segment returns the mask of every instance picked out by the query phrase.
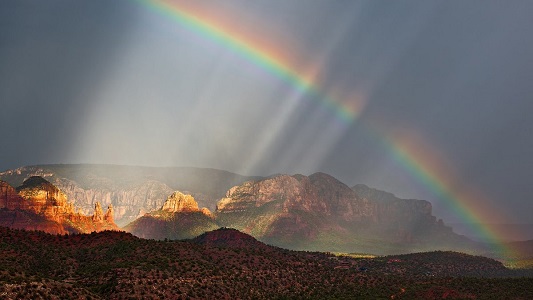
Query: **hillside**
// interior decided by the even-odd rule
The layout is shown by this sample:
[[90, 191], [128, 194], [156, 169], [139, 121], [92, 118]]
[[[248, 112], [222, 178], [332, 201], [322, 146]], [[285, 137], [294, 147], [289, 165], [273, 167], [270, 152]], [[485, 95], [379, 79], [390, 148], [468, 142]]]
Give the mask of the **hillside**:
[[[438, 252], [360, 259], [315, 252], [294, 252], [264, 245], [259, 247], [253, 238], [228, 229], [221, 229], [191, 241], [157, 241], [140, 239], [126, 233], [108, 231], [99, 233], [75, 235], [53, 235], [37, 232], [15, 230], [1, 227], [0, 232], [0, 294], [13, 299], [164, 299], [277, 299], [284, 298], [301, 299], [406, 298], [443, 299], [485, 298], [508, 299], [530, 299], [533, 295], [533, 274], [528, 271], [513, 271], [490, 259], [451, 252]], [[224, 244], [205, 242], [224, 239]]]

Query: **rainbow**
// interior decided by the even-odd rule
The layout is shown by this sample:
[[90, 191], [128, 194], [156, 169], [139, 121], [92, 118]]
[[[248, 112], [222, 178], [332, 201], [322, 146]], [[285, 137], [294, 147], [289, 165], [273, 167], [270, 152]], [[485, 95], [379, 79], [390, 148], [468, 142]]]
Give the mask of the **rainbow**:
[[[273, 49], [260, 44], [245, 36], [240, 36], [232, 32], [231, 28], [194, 12], [176, 1], [136, 0], [149, 8], [173, 20], [196, 35], [223, 45], [261, 68], [270, 72], [288, 83], [297, 91], [305, 95], [335, 115], [344, 125], [349, 126], [357, 119], [362, 109], [361, 105], [354, 106], [347, 101], [344, 102], [322, 93], [317, 82], [313, 81], [313, 76], [307, 76], [294, 67]], [[444, 169], [438, 159], [420, 152], [420, 144], [414, 144], [411, 139], [388, 136], [366, 126], [368, 132], [388, 151], [392, 158], [437, 196], [448, 203], [462, 219], [473, 224], [480, 224], [489, 219], [488, 214], [480, 213], [485, 205], [481, 201], [478, 193], [468, 193], [456, 190], [452, 175]], [[503, 243], [503, 238], [490, 228], [484, 225], [475, 225], [472, 229], [484, 236], [486, 241], [492, 243], [499, 254], [512, 253]]]
[[172, 1], [164, 0], [160, 1], [150, 0], [138, 0], [148, 7], [174, 20], [186, 28], [198, 35], [221, 44], [249, 60], [258, 66], [274, 74], [291, 85], [297, 91], [306, 95], [308, 99], [312, 99], [326, 109], [334, 114], [345, 126], [349, 126], [357, 117], [362, 108], [352, 106], [348, 103], [344, 103], [321, 93], [316, 83], [312, 80], [312, 76], [305, 75], [290, 66], [287, 60], [277, 53], [272, 49], [261, 48], [254, 45], [249, 38], [241, 37], [234, 34], [222, 24], [216, 23], [208, 18], [200, 16], [182, 6], [176, 1]]
[[392, 158], [435, 195], [446, 203], [453, 210], [455, 214], [468, 223], [472, 224], [472, 229], [480, 236], [482, 241], [489, 243], [492, 247], [494, 252], [500, 255], [511, 256], [516, 253], [503, 242], [505, 240], [502, 235], [488, 225], [482, 225], [484, 220], [493, 220], [498, 219], [496, 212], [483, 202], [487, 197], [480, 192], [469, 187], [464, 187], [461, 183], [457, 182], [457, 177], [453, 171], [444, 163], [444, 159], [435, 155], [440, 151], [433, 149], [419, 138], [412, 131], [408, 134], [401, 134], [392, 136], [380, 135], [380, 142], [385, 149], [387, 149]]

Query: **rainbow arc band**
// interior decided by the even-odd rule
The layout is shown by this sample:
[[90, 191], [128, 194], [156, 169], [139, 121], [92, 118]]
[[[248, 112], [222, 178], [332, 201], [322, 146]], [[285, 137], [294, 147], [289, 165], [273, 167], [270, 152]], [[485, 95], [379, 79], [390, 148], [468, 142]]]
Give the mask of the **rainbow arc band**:
[[[292, 88], [306, 96], [301, 98], [310, 99], [332, 113], [344, 126], [349, 127], [358, 117], [362, 109], [361, 105], [355, 109], [340, 101], [321, 92], [318, 84], [299, 72], [273, 53], [256, 45], [248, 38], [231, 35], [231, 30], [225, 28], [223, 24], [216, 24], [211, 20], [188, 11], [180, 5], [178, 1], [136, 0], [141, 4], [154, 11], [174, 21], [196, 35], [223, 45], [259, 67], [271, 73], [290, 84]], [[378, 141], [402, 167], [416, 178], [441, 199], [447, 201], [463, 219], [469, 223], [475, 224], [473, 228], [493, 246], [493, 250], [501, 254], [511, 254], [515, 252], [505, 246], [501, 237], [487, 226], [483, 225], [483, 216], [479, 215], [474, 207], [468, 205], [471, 201], [453, 190], [445, 175], [439, 173], [438, 168], [432, 168], [433, 164], [420, 157], [403, 141], [386, 136], [365, 125], [369, 135]]]
[[301, 93], [306, 95], [305, 99], [311, 99], [329, 111], [347, 127], [357, 118], [359, 112], [353, 108], [344, 104], [338, 100], [321, 93], [316, 83], [301, 74], [278, 56], [273, 53], [255, 46], [245, 38], [232, 35], [230, 30], [226, 30], [222, 24], [215, 24], [210, 20], [189, 12], [182, 7], [175, 1], [137, 0], [139, 2], [165, 16], [175, 21], [195, 34], [216, 42], [237, 53], [261, 68], [267, 70], [292, 86], [292, 88]]

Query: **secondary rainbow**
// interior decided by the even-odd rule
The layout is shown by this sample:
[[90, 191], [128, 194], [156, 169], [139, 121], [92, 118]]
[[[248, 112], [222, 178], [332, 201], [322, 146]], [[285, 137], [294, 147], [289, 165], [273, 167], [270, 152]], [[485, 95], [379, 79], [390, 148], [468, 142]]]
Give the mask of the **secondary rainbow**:
[[[333, 113], [344, 125], [348, 126], [356, 120], [360, 112], [360, 107], [354, 108], [343, 102], [321, 93], [317, 83], [302, 74], [288, 63], [274, 53], [255, 44], [245, 37], [232, 35], [231, 31], [224, 27], [224, 24], [218, 24], [207, 18], [189, 11], [182, 7], [176, 1], [136, 0], [151, 9], [175, 21], [195, 34], [221, 44], [262, 68], [270, 72], [291, 84], [294, 89], [306, 95], [305, 99], [311, 99]], [[461, 218], [468, 222], [479, 224], [483, 223], [484, 217], [476, 212], [482, 207], [475, 207], [471, 204], [475, 197], [459, 193], [454, 190], [447, 176], [437, 167], [435, 162], [420, 155], [407, 141], [387, 136], [367, 127], [369, 133], [381, 143], [389, 152], [392, 157], [410, 173], [441, 199], [447, 201]], [[475, 230], [495, 245], [495, 250], [501, 253], [511, 253], [512, 251], [504, 246], [500, 237], [488, 227], [480, 225], [475, 225]]]

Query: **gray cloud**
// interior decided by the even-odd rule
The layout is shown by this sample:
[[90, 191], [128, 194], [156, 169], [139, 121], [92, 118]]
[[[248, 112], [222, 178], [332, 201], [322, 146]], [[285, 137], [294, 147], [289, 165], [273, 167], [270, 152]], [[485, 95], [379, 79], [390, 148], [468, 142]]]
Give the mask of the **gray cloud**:
[[433, 202], [439, 215], [453, 220], [444, 203], [423, 183], [394, 161], [387, 150], [365, 128], [378, 125], [380, 134], [392, 134], [399, 128], [411, 128], [444, 154], [458, 172], [459, 180], [483, 190], [489, 197], [489, 204], [511, 216], [508, 222], [528, 222], [533, 209], [530, 204], [533, 136], [528, 132], [533, 125], [531, 96], [533, 92], [533, 38], [530, 33], [533, 23], [533, 4], [527, 0], [504, 3], [497, 1], [407, 1], [396, 3], [384, 1], [223, 1], [209, 4], [213, 9], [241, 22], [248, 32], [273, 43], [292, 58], [294, 64], [303, 69], [317, 67], [317, 87], [325, 93], [349, 98], [352, 94], [366, 95], [366, 105], [359, 119], [349, 126], [338, 124], [338, 118], [310, 95], [298, 93], [290, 83], [218, 42], [184, 27], [177, 22], [133, 1], [8, 1], [0, 2], [0, 126], [3, 136], [0, 169], [40, 163], [106, 163], [144, 165], [183, 165], [212, 167], [253, 174], [328, 172], [350, 185], [364, 183], [411, 198], [424, 198]]

